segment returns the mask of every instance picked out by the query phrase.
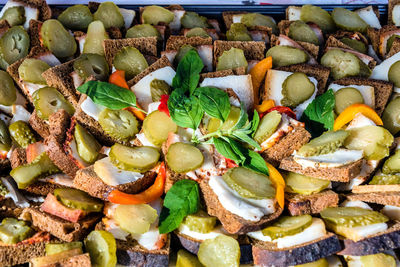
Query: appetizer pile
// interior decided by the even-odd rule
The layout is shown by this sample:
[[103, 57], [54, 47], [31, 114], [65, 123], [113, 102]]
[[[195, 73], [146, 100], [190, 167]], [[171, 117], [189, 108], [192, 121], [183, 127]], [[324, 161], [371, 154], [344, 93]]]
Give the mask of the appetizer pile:
[[0, 13], [0, 266], [11, 266], [29, 263], [32, 267], [57, 266], [146, 266], [209, 267], [248, 264], [259, 266], [338, 266], [389, 267], [400, 266], [397, 251], [400, 247], [400, 137], [400, 10], [400, 0], [389, 1], [388, 24], [382, 27], [379, 12], [371, 6], [356, 10], [337, 8], [330, 12], [314, 5], [288, 6], [285, 20], [280, 21], [261, 13], [224, 12], [219, 20], [208, 18], [179, 6], [145, 6], [136, 11], [120, 8], [112, 2], [91, 2], [62, 9], [48, 6], [44, 0], [9, 0]]

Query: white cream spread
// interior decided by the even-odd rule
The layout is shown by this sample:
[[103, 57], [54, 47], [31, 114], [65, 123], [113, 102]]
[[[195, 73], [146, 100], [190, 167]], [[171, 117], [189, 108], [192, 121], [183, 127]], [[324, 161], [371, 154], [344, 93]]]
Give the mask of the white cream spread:
[[227, 233], [223, 228], [222, 226], [218, 226], [211, 231], [207, 233], [202, 233], [190, 230], [190, 229], [187, 225], [183, 224], [181, 224], [178, 229], [180, 234], [182, 234], [194, 238], [192, 239], [201, 240], [212, 239], [220, 235], [226, 235]]
[[81, 110], [86, 114], [91, 117], [95, 120], [98, 121], [99, 116], [101, 112], [106, 108], [93, 102], [90, 97], [86, 97], [86, 99], [82, 102], [81, 106]]
[[322, 237], [326, 235], [325, 225], [322, 219], [317, 218], [313, 218], [312, 224], [301, 232], [294, 235], [287, 236], [280, 238], [272, 240], [269, 236], [264, 236], [262, 232], [263, 231], [249, 232], [247, 235], [255, 239], [265, 242], [271, 242], [276, 243], [277, 248], [285, 248], [294, 246], [312, 241]]
[[313, 168], [322, 167], [326, 168], [343, 166], [357, 161], [363, 158], [363, 152], [364, 151], [360, 150], [337, 149], [337, 150], [331, 153], [316, 156], [304, 157], [300, 156], [295, 153], [293, 157], [294, 161], [301, 165], [304, 168]]
[[340, 204], [341, 207], [357, 207], [369, 210], [372, 210], [372, 208], [366, 203], [362, 201], [357, 200], [353, 201], [347, 200]]
[[388, 216], [390, 219], [395, 220], [400, 220], [400, 207], [393, 206], [389, 205], [385, 205], [381, 211], [384, 215]]
[[31, 19], [37, 20], [39, 17], [39, 10], [36, 8], [31, 7], [26, 4], [22, 3], [24, 2], [19, 2], [10, 0], [6, 2], [0, 13], [0, 17], [2, 17], [4, 13], [8, 8], [16, 6], [20, 6], [24, 7], [26, 20], [23, 26], [26, 31], [29, 27], [29, 23]]
[[333, 83], [331, 83], [327, 88], [331, 89], [335, 92], [336, 92], [343, 88], [351, 87], [357, 89], [361, 94], [363, 98], [365, 104], [369, 106], [374, 109], [375, 107], [375, 100], [374, 87], [369, 85], [341, 85]]
[[214, 192], [217, 196], [219, 201], [224, 208], [230, 212], [250, 221], [258, 221], [264, 216], [275, 212], [275, 199], [250, 199], [241, 197], [238, 193], [230, 188], [224, 181], [221, 176], [211, 176], [209, 180], [209, 185]]
[[94, 170], [101, 180], [105, 183], [111, 186], [115, 186], [132, 182], [136, 181], [144, 176], [143, 174], [136, 172], [126, 171], [119, 168], [112, 164], [109, 157], [107, 157], [102, 159], [95, 162], [94, 165]]

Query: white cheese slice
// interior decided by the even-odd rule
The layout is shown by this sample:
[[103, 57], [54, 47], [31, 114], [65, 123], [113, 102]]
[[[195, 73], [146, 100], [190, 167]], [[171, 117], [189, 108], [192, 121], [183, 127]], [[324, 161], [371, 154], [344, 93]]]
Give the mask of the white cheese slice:
[[204, 241], [202, 240], [212, 239], [220, 235], [224, 235], [228, 234], [224, 230], [222, 226], [218, 226], [211, 231], [207, 233], [202, 233], [190, 230], [188, 226], [184, 224], [180, 224], [180, 225], [178, 229], [179, 233], [193, 238], [193, 239], [200, 240]]
[[157, 102], [150, 103], [148, 106], [148, 112], [147, 110], [148, 114], [149, 114], [157, 110], [158, 110], [158, 108], [161, 103], [162, 102], [157, 101]]
[[395, 220], [400, 220], [400, 207], [393, 206], [389, 205], [385, 205], [381, 211], [384, 214], [390, 218], [390, 219]]
[[284, 237], [272, 240], [269, 236], [264, 236], [261, 231], [252, 232], [248, 233], [249, 237], [265, 242], [271, 242], [276, 243], [277, 248], [284, 248], [291, 247], [312, 241], [322, 237], [326, 235], [325, 225], [322, 219], [317, 218], [313, 218], [312, 224], [301, 232], [297, 234]]
[[372, 108], [375, 108], [375, 100], [374, 87], [367, 85], [341, 85], [333, 83], [326, 88], [332, 89], [335, 93], [336, 92], [343, 88], [350, 87], [357, 89], [361, 94], [364, 100], [364, 103]]
[[99, 116], [101, 112], [106, 108], [93, 102], [90, 97], [88, 97], [82, 102], [81, 106], [81, 110], [86, 114], [91, 117], [95, 120], [98, 121]]
[[297, 6], [290, 6], [287, 8], [287, 12], [288, 20], [291, 21], [300, 20], [301, 12], [301, 7]]
[[153, 102], [151, 96], [150, 83], [155, 79], [164, 80], [168, 85], [172, 86], [172, 80], [176, 73], [171, 67], [168, 66], [157, 70], [149, 74], [144, 77], [137, 83], [130, 88], [135, 94], [138, 102], [142, 108], [147, 112], [149, 104]]
[[187, 12], [183, 10], [172, 10], [172, 11], [174, 14], [174, 20], [171, 22], [169, 24], [170, 29], [174, 32], [179, 31], [181, 28], [181, 19], [184, 15]]
[[392, 12], [392, 20], [395, 25], [396, 26], [400, 26], [400, 4], [397, 4], [393, 7]]
[[123, 17], [124, 18], [125, 28], [128, 29], [130, 28], [132, 24], [136, 14], [134, 10], [127, 9], [121, 8], [119, 8], [119, 10]]
[[224, 77], [208, 78], [204, 79], [200, 85], [201, 87], [208, 86], [213, 86], [223, 90], [228, 90], [226, 89], [231, 88], [238, 97], [245, 107], [248, 112], [254, 106], [254, 95], [251, 76], [249, 75], [229, 75]]
[[347, 200], [340, 204], [341, 207], [357, 207], [369, 210], [372, 210], [372, 208], [366, 203], [362, 201], [357, 200], [353, 201]]
[[2, 17], [4, 13], [8, 8], [16, 6], [20, 6], [24, 7], [26, 20], [23, 26], [26, 31], [29, 27], [29, 23], [31, 19], [37, 20], [39, 17], [39, 10], [36, 8], [31, 7], [26, 4], [22, 3], [24, 2], [19, 2], [10, 0], [6, 2], [6, 3], [0, 12], [0, 17]]
[[237, 215], [247, 220], [252, 221], [259, 221], [264, 215], [271, 214], [275, 212], [274, 199], [249, 199], [241, 197], [238, 193], [230, 188], [224, 181], [221, 176], [211, 176], [209, 180], [209, 185], [214, 192], [217, 196], [221, 204], [224, 208], [232, 213]]
[[328, 167], [326, 168], [343, 166], [359, 160], [363, 158], [363, 150], [357, 150], [339, 149], [335, 151], [336, 152], [316, 156], [304, 157], [294, 154], [294, 160], [304, 168], [316, 168], [317, 166], [322, 167]]
[[[281, 101], [284, 97], [282, 93], [282, 86], [286, 78], [294, 73], [292, 72], [283, 71], [277, 70], [270, 70], [267, 72], [266, 85], [266, 91], [268, 99], [274, 100], [276, 105], [282, 105]], [[308, 99], [293, 109], [297, 116], [297, 118], [300, 118], [306, 108], [313, 100], [316, 96], [318, 90], [317, 89], [318, 81], [313, 77], [308, 77], [313, 84], [314, 84], [315, 88], [313, 95]]]
[[[370, 77], [371, 79], [375, 79], [380, 80], [389, 81], [388, 77], [388, 73], [391, 66], [398, 61], [400, 61], [400, 52], [397, 53], [381, 62], [381, 63], [374, 68]], [[397, 87], [393, 88], [396, 89]]]
[[144, 132], [136, 134], [137, 139], [142, 143], [143, 147], [144, 146], [159, 147], [155, 145], [149, 140], [148, 139], [145, 135]]
[[95, 162], [94, 166], [94, 170], [99, 177], [105, 183], [111, 186], [115, 186], [132, 182], [136, 181], [142, 178], [144, 175], [140, 173], [136, 172], [126, 171], [118, 168], [111, 162], [109, 157], [107, 157], [102, 159]]
[[379, 29], [381, 28], [381, 25], [379, 19], [375, 13], [372, 6], [367, 6], [367, 7], [356, 10], [355, 11], [368, 25], [374, 28]]

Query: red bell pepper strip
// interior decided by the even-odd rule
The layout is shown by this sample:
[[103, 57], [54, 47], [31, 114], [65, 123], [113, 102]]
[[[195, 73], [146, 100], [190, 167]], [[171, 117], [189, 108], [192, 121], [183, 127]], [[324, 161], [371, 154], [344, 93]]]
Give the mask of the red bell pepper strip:
[[275, 110], [281, 113], [283, 113], [294, 119], [296, 119], [296, 115], [289, 107], [281, 106], [276, 106], [269, 109], [261, 116], [260, 117], [264, 116], [266, 114]]
[[165, 113], [169, 116], [170, 116], [170, 115], [167, 103], [169, 99], [169, 95], [163, 95], [161, 96], [160, 105], [158, 106], [158, 110]]

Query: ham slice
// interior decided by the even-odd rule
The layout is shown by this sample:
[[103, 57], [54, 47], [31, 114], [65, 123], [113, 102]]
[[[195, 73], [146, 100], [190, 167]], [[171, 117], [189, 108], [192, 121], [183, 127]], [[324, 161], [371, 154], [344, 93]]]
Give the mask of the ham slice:
[[72, 209], [67, 207], [60, 203], [57, 199], [53, 194], [49, 193], [41, 206], [41, 210], [45, 212], [71, 222], [77, 222], [84, 217], [85, 217], [86, 213], [84, 211], [77, 209]]

